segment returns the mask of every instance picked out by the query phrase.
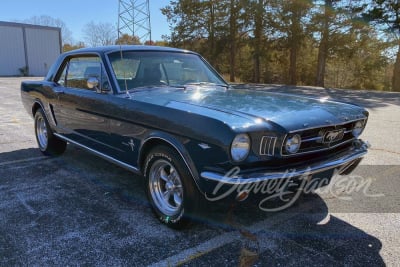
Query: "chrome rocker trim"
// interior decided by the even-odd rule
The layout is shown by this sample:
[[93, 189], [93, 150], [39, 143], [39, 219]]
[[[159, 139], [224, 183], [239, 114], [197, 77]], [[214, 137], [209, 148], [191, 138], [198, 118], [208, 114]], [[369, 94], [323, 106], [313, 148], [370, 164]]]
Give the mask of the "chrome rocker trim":
[[91, 153], [98, 156], [103, 159], [113, 163], [119, 166], [135, 173], [140, 174], [140, 170], [137, 168], [133, 166], [126, 163], [120, 161], [112, 157], [93, 149], [88, 147], [62, 135], [57, 133], [53, 133], [54, 135], [63, 140], [82, 148]]
[[359, 159], [367, 153], [370, 146], [368, 142], [364, 142], [360, 140], [356, 140], [354, 143], [354, 148], [351, 154], [343, 155], [332, 158], [328, 160], [312, 164], [305, 168], [297, 170], [293, 169], [286, 170], [285, 172], [279, 172], [253, 173], [241, 175], [233, 176], [228, 176], [213, 172], [202, 172], [201, 177], [205, 179], [229, 185], [257, 183], [269, 180], [276, 179], [283, 179], [288, 178], [299, 177], [303, 175], [311, 175], [322, 172], [337, 168], [343, 166], [343, 171], [344, 171]]

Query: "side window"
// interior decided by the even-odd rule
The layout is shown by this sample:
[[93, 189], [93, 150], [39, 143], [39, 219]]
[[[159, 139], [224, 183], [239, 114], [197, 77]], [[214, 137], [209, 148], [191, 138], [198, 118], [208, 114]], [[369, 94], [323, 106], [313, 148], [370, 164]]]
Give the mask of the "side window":
[[109, 89], [108, 80], [101, 63], [100, 59], [97, 57], [74, 57], [69, 60], [65, 66], [62, 73], [59, 78], [58, 83], [63, 86], [68, 87], [84, 89], [89, 90], [96, 90], [94, 89], [89, 89], [87, 85], [87, 80], [92, 77], [98, 78], [99, 83], [99, 87], [103, 87], [105, 89]]

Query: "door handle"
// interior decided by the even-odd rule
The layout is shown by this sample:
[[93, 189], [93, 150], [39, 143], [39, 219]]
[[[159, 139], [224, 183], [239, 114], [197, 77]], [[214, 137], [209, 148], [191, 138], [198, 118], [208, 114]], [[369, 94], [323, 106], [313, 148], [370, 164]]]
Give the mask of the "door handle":
[[57, 94], [64, 94], [64, 90], [61, 88], [54, 88], [53, 91]]

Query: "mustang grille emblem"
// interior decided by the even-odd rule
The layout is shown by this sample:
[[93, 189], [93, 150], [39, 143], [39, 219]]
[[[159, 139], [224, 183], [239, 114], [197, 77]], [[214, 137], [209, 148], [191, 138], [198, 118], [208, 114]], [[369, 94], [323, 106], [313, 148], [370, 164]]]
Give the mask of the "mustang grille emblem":
[[329, 143], [327, 144], [338, 141], [342, 139], [344, 135], [344, 129], [338, 129], [340, 130], [329, 131], [324, 134], [323, 139], [323, 143]]

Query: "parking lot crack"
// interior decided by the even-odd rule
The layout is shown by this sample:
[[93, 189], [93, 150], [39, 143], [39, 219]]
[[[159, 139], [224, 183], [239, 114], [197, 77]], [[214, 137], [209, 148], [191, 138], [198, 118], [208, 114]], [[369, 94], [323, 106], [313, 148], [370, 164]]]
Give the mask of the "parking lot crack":
[[387, 149], [374, 148], [370, 148], [370, 150], [380, 151], [393, 154], [400, 155], [400, 152], [387, 150]]
[[29, 205], [25, 200], [24, 198], [21, 194], [17, 194], [17, 197], [21, 204], [27, 209], [30, 214], [35, 215], [38, 213], [34, 210], [34, 208]]

